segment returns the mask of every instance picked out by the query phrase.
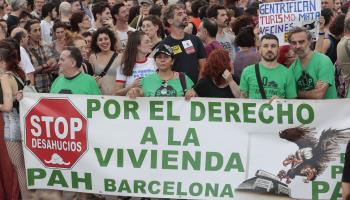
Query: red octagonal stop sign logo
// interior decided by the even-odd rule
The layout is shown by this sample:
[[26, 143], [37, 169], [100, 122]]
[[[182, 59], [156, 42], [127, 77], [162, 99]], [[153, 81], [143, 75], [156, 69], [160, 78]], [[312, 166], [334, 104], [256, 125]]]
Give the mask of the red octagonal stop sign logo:
[[26, 146], [42, 163], [45, 167], [66, 168], [72, 168], [79, 159], [87, 150], [87, 120], [69, 100], [64, 98], [44, 98], [39, 100], [39, 102], [32, 107], [25, 116], [25, 138]]

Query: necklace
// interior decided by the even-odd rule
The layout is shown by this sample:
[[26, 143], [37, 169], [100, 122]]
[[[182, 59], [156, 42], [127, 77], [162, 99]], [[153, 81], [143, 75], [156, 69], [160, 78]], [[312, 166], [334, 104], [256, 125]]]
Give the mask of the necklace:
[[158, 74], [159, 76], [163, 82], [167, 82], [172, 79], [174, 78], [175, 74], [175, 73], [173, 70], [172, 73], [170, 77], [165, 79], [163, 79], [160, 75], [158, 71]]
[[170, 78], [166, 79], [162, 79], [162, 81], [161, 88], [162, 88], [160, 92], [162, 95], [166, 95], [168, 91], [167, 86], [168, 88], [168, 81], [174, 78], [175, 73], [176, 72], [172, 71], [172, 74]]

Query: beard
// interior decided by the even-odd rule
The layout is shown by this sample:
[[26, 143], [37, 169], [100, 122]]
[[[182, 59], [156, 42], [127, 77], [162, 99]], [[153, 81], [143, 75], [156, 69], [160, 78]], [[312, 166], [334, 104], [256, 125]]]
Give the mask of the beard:
[[262, 55], [262, 57], [265, 61], [270, 62], [275, 61], [277, 59], [277, 55], [276, 55], [272, 53], [269, 53]]
[[187, 22], [183, 22], [178, 25], [178, 27], [183, 29], [187, 27], [188, 26], [188, 22], [186, 21]]
[[300, 58], [303, 58], [307, 56], [310, 50], [308, 49], [306, 50], [301, 50], [294, 53]]
[[181, 21], [177, 23], [174, 24], [176, 27], [181, 28], [183, 29], [187, 27], [189, 23], [189, 19], [187, 17], [185, 18]]
[[227, 21], [226, 21], [219, 25], [221, 28], [225, 28], [229, 26], [229, 22]]

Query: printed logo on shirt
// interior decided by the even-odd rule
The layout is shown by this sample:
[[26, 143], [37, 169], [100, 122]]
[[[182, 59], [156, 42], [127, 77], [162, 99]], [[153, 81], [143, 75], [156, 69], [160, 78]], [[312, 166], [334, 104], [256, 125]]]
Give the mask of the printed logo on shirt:
[[182, 53], [182, 51], [180, 45], [174, 45], [176, 46], [172, 46], [172, 48], [174, 55], [181, 53]]
[[195, 53], [195, 49], [192, 42], [190, 41], [192, 40], [184, 40], [186, 41], [182, 41], [182, 44], [184, 48], [186, 53], [188, 54], [192, 54]]
[[62, 94], [73, 94], [73, 92], [69, 89], [62, 89], [57, 93]]
[[274, 80], [270, 81], [269, 82], [268, 77], [264, 77], [266, 76], [262, 77], [263, 84], [264, 88], [266, 88], [277, 89], [278, 87], [278, 83], [275, 81]]
[[127, 39], [125, 40], [121, 40], [122, 50], [125, 50], [126, 49]]
[[139, 78], [143, 78], [155, 72], [153, 69], [144, 69], [140, 70], [133, 70], [132, 75], [134, 79]]
[[224, 49], [229, 51], [230, 53], [232, 50], [232, 46], [230, 42], [219, 42], [220, 44]]
[[157, 97], [167, 96], [170, 97], [175, 97], [177, 96], [177, 92], [176, 91], [172, 86], [166, 84], [168, 83], [164, 82], [159, 89], [156, 90], [155, 95]]
[[[264, 89], [267, 96], [275, 96], [284, 97], [285, 95], [284, 91], [280, 90], [279, 86], [277, 82], [273, 80], [269, 81], [268, 77], [264, 76], [263, 75], [262, 80]], [[260, 95], [260, 91], [258, 87], [255, 92]]]
[[307, 72], [303, 71], [301, 76], [300, 77], [297, 81], [297, 86], [298, 90], [308, 91], [313, 89], [315, 88], [315, 84], [313, 79]]
[[229, 42], [219, 42], [222, 47], [229, 52], [230, 56], [231, 58], [232, 56], [233, 48], [231, 43]]

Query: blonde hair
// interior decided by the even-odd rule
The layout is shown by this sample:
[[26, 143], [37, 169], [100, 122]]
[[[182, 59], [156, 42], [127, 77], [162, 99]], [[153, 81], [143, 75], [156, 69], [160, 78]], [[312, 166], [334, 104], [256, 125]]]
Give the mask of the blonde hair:
[[75, 46], [74, 43], [77, 40], [84, 40], [85, 42], [85, 39], [81, 34], [73, 32], [72, 34], [72, 32], [68, 32], [67, 37], [67, 41], [66, 46]]

